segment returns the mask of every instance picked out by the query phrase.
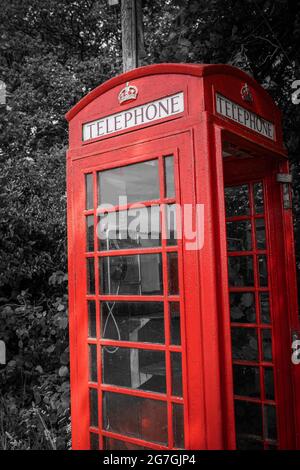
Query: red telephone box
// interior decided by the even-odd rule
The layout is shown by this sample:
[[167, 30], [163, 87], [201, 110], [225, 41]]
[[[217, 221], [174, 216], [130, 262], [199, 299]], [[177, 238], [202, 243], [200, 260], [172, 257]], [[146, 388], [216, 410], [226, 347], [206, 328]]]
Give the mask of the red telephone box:
[[140, 68], [111, 79], [88, 94], [66, 115], [70, 125], [70, 147], [68, 153], [68, 215], [72, 429], [73, 449], [294, 449], [300, 447], [299, 431], [300, 413], [296, 398], [299, 393], [299, 367], [292, 362], [292, 342], [300, 335], [297, 309], [293, 233], [287, 156], [283, 145], [280, 113], [270, 97], [252, 78], [237, 68], [225, 65], [160, 64]]

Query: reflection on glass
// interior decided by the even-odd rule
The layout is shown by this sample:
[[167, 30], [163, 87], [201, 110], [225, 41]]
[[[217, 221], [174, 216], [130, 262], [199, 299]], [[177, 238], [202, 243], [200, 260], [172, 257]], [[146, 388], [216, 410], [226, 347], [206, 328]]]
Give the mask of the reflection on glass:
[[108, 438], [104, 438], [104, 450], [116, 451], [117, 450], [145, 450], [146, 448], [131, 443], [115, 439]]
[[176, 218], [177, 212], [175, 211], [179, 210], [175, 204], [173, 205], [166, 205], [166, 230], [167, 232], [166, 237], [166, 241], [168, 246], [175, 246], [178, 244], [177, 237], [177, 227]]
[[89, 345], [89, 380], [92, 382], [97, 382], [97, 346], [93, 344], [94, 345]]
[[104, 430], [142, 439], [146, 441], [159, 443], [166, 445], [168, 441], [167, 422], [167, 403], [161, 401], [126, 395], [107, 392], [103, 394], [103, 424]]
[[184, 409], [183, 405], [177, 404], [173, 404], [172, 408], [173, 410], [173, 425], [174, 443], [174, 447], [176, 448], [183, 449], [184, 447]]
[[255, 300], [254, 293], [250, 292], [245, 292], [241, 293], [230, 293], [230, 311], [231, 321], [237, 323], [255, 323], [256, 319]]
[[266, 422], [265, 429], [265, 438], [268, 439], [276, 439], [277, 437], [277, 431], [276, 414], [276, 410], [275, 406], [270, 405], [266, 405], [264, 406], [265, 424]]
[[269, 367], [265, 368], [264, 369], [264, 374], [265, 392], [266, 398], [270, 400], [274, 400], [275, 399], [274, 384], [274, 375], [273, 368]]
[[93, 388], [89, 390], [90, 400], [90, 426], [94, 427], [98, 427], [98, 394], [97, 389], [93, 389]]
[[97, 227], [98, 244], [101, 251], [112, 250], [142, 248], [161, 246], [160, 210], [159, 206], [146, 207], [133, 209], [126, 211], [118, 211], [103, 214], [100, 218]]
[[260, 332], [262, 332], [262, 342], [263, 356], [263, 360], [268, 361], [272, 361], [272, 334], [271, 329], [264, 329]]
[[162, 393], [166, 393], [166, 377], [165, 354], [163, 351], [157, 351], [138, 349], [133, 349], [116, 347], [115, 349], [103, 347], [102, 352], [103, 378], [103, 383], [123, 387], [140, 390]]
[[170, 317], [171, 337], [170, 337], [172, 346], [173, 345], [180, 345], [181, 343], [180, 319], [180, 304], [177, 302], [171, 302], [169, 305]]
[[270, 315], [270, 310], [269, 293], [267, 292], [261, 292], [259, 295], [260, 301], [261, 321], [263, 323], [269, 324], [271, 322]]
[[178, 269], [178, 254], [174, 252], [167, 254], [168, 262], [168, 290], [170, 295], [177, 295], [179, 294], [179, 290]]
[[234, 385], [234, 391], [235, 395], [246, 396], [253, 398], [257, 398], [260, 397], [260, 377], [259, 368], [250, 366], [238, 365], [233, 365]]
[[174, 172], [174, 161], [173, 156], [169, 156], [164, 158], [165, 170], [165, 184], [166, 198], [174, 198], [175, 196]]
[[181, 353], [173, 352], [171, 354], [172, 380], [172, 395], [182, 397], [183, 392], [182, 387], [182, 360]]
[[164, 307], [163, 302], [101, 302], [101, 316], [102, 338], [123, 341], [131, 341], [163, 344], [165, 342], [164, 319]]
[[[98, 204], [105, 205], [109, 204], [116, 206], [128, 204], [136, 202], [154, 200], [159, 199], [160, 195], [159, 187], [158, 160], [153, 160], [116, 168], [104, 171], [98, 173], [98, 187], [99, 191], [98, 200]], [[119, 200], [123, 197], [123, 201]]]
[[90, 450], [99, 450], [99, 438], [98, 434], [91, 432], [90, 435]]
[[96, 338], [97, 333], [96, 332], [96, 306], [95, 301], [88, 301], [88, 336], [91, 338]]
[[86, 248], [87, 252], [93, 252], [94, 250], [94, 216], [89, 216], [87, 217], [86, 218], [86, 236], [87, 234]]
[[229, 187], [225, 188], [225, 196], [226, 212], [226, 216], [229, 217], [243, 215], [249, 215], [250, 211], [249, 200], [249, 196], [248, 185], [240, 185], [242, 186]]
[[253, 328], [238, 328], [232, 327], [232, 351], [233, 359], [239, 360], [258, 361], [258, 349], [257, 330]]
[[260, 214], [264, 212], [264, 201], [263, 188], [263, 184], [261, 183], [255, 183], [253, 187], [254, 193], [255, 212], [256, 214]]
[[95, 273], [94, 258], [87, 258], [87, 293], [91, 295], [94, 294], [95, 294]]
[[253, 256], [228, 256], [228, 271], [229, 281], [230, 287], [241, 286], [254, 286], [253, 260]]
[[161, 254], [142, 254], [144, 255], [120, 256], [106, 257], [99, 260], [101, 287], [101, 294], [124, 295], [161, 295], [163, 292], [162, 265]]
[[249, 251], [252, 249], [251, 232], [251, 221], [238, 221], [236, 222], [227, 222], [227, 247], [228, 251]]
[[258, 250], [265, 250], [266, 248], [266, 238], [265, 223], [264, 219], [257, 219], [255, 220], [256, 236], [256, 246]]
[[262, 437], [262, 411], [261, 404], [253, 403], [244, 401], [236, 400], [235, 403], [235, 417], [237, 438], [242, 440], [250, 437], [260, 440]]
[[94, 207], [93, 185], [93, 174], [86, 174], [85, 177], [86, 197], [86, 210], [92, 210]]
[[258, 258], [259, 278], [259, 284], [261, 287], [265, 287], [268, 286], [268, 278], [267, 261], [267, 257], [264, 255], [259, 255]]

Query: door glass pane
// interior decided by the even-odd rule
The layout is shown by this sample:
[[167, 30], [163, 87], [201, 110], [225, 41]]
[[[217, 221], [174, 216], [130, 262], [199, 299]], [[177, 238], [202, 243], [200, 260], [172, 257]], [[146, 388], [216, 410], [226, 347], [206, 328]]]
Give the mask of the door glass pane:
[[175, 204], [173, 205], [166, 205], [166, 230], [167, 232], [166, 237], [167, 245], [170, 246], [175, 246], [178, 244], [177, 235], [177, 224], [176, 219], [178, 207]]
[[88, 301], [88, 336], [91, 338], [96, 338], [96, 306], [95, 301]]
[[164, 158], [165, 168], [165, 184], [166, 198], [174, 198], [175, 196], [174, 172], [174, 161], [173, 156], [169, 156]]
[[258, 360], [258, 349], [257, 330], [253, 328], [232, 328], [232, 351], [233, 359], [241, 360], [256, 361]]
[[170, 295], [177, 295], [179, 294], [179, 290], [178, 269], [178, 254], [176, 253], [169, 253], [167, 254], [168, 260], [168, 290]]
[[252, 437], [251, 441], [255, 438], [259, 440], [262, 439], [262, 409], [261, 404], [258, 404], [244, 401], [236, 400], [235, 403], [236, 430], [238, 439], [248, 439]]
[[256, 321], [255, 298], [254, 293], [250, 292], [245, 292], [241, 293], [230, 293], [230, 311], [231, 321], [237, 323], [255, 323]]
[[95, 294], [95, 273], [94, 258], [88, 258], [87, 261], [87, 293], [92, 295]]
[[276, 410], [275, 406], [269, 405], [265, 405], [264, 407], [265, 421], [265, 438], [268, 439], [277, 439], [277, 431], [276, 414]]
[[228, 271], [230, 287], [249, 286], [250, 287], [254, 285], [253, 260], [253, 256], [228, 256]]
[[104, 171], [98, 173], [98, 186], [99, 194], [98, 198], [99, 204], [104, 205], [109, 204], [115, 206], [124, 205], [136, 202], [154, 200], [159, 199], [160, 195], [159, 186], [158, 160], [152, 160], [130, 165]]
[[260, 305], [261, 321], [263, 323], [269, 324], [271, 322], [270, 317], [270, 312], [269, 293], [267, 292], [263, 292], [259, 294], [260, 301]]
[[184, 409], [183, 405], [177, 404], [173, 404], [172, 408], [173, 410], [173, 427], [174, 443], [174, 447], [182, 449], [184, 448]]
[[106, 392], [103, 401], [103, 426], [105, 430], [125, 435], [139, 438], [147, 441], [160, 443], [166, 445], [168, 441], [167, 424], [167, 403], [161, 401], [132, 396]]
[[165, 342], [164, 319], [164, 304], [160, 302], [100, 302], [101, 306], [101, 316], [102, 338], [123, 341], [129, 341], [155, 343], [163, 344]]
[[259, 283], [261, 287], [264, 287], [268, 286], [268, 278], [267, 261], [267, 257], [264, 255], [259, 255], [258, 258], [259, 278]]
[[166, 393], [166, 376], [165, 353], [161, 351], [157, 351], [138, 349], [121, 348], [117, 347], [113, 350], [110, 348], [102, 347], [102, 353], [103, 375], [103, 383], [112, 385], [121, 386], [134, 389], [162, 393]]
[[127, 442], [115, 439], [108, 438], [104, 438], [104, 450], [109, 450], [113, 451], [120, 450], [145, 450], [146, 448]]
[[260, 398], [260, 377], [259, 368], [250, 366], [238, 365], [233, 365], [234, 385], [234, 392], [236, 395], [247, 396], [253, 398]]
[[94, 204], [93, 185], [93, 174], [86, 174], [85, 177], [86, 197], [86, 210], [91, 210], [94, 208]]
[[94, 250], [94, 216], [89, 216], [87, 217], [86, 218], [86, 233], [87, 237], [86, 248], [87, 252], [93, 252]]
[[90, 449], [93, 450], [99, 450], [99, 435], [95, 433], [90, 433]]
[[97, 346], [95, 345], [89, 345], [89, 380], [92, 382], [97, 382]]
[[248, 185], [240, 185], [242, 186], [229, 187], [225, 188], [225, 196], [226, 212], [226, 216], [229, 217], [243, 215], [249, 215], [250, 211], [249, 198], [249, 194]]
[[181, 343], [180, 319], [180, 304], [177, 302], [171, 302], [169, 305], [170, 316], [171, 336], [171, 344], [174, 345], [180, 345]]
[[254, 196], [255, 212], [256, 214], [260, 214], [264, 212], [264, 202], [263, 187], [262, 183], [257, 183], [253, 185]]
[[249, 251], [252, 249], [251, 234], [251, 221], [238, 221], [236, 222], [227, 222], [227, 247], [228, 251]]
[[268, 361], [272, 361], [272, 333], [270, 329], [263, 329], [262, 332], [262, 344], [263, 356], [263, 360]]
[[256, 246], [258, 250], [265, 250], [266, 248], [266, 238], [265, 223], [264, 219], [257, 219], [255, 220], [256, 236]]
[[156, 247], [161, 245], [160, 210], [160, 206], [152, 206], [141, 208], [131, 209], [127, 211], [119, 211], [107, 213], [101, 216], [98, 223], [97, 228], [98, 244], [101, 251], [111, 250], [143, 248], [152, 247]]
[[182, 362], [181, 353], [173, 352], [175, 353], [171, 353], [171, 357], [172, 377], [172, 395], [174, 396], [178, 396], [182, 397], [183, 392], [182, 389]]
[[123, 295], [161, 295], [163, 292], [162, 267], [161, 254], [145, 254], [143, 255], [119, 256], [100, 258], [100, 266], [101, 294]]
[[274, 400], [275, 399], [274, 386], [274, 375], [273, 368], [267, 367], [269, 368], [264, 368], [264, 374], [265, 392], [266, 398], [270, 400]]
[[90, 426], [94, 427], [98, 427], [98, 394], [97, 389], [93, 389], [93, 388], [89, 390], [90, 398]]

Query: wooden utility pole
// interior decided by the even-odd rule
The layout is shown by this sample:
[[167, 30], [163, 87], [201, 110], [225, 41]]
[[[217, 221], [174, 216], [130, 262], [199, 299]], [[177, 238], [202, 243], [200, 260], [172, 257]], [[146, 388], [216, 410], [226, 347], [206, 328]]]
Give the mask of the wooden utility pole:
[[142, 4], [142, 0], [121, 0], [122, 35], [123, 65], [123, 71], [125, 72], [141, 65], [141, 59], [145, 56], [144, 46], [144, 42]]

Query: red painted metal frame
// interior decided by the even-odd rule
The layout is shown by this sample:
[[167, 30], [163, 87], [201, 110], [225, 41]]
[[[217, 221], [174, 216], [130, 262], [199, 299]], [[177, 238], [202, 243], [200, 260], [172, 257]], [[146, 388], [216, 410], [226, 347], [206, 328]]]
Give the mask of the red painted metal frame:
[[[89, 449], [89, 431], [88, 386], [95, 387], [88, 379], [87, 328], [86, 298], [97, 299], [97, 339], [100, 335], [98, 299], [113, 300], [114, 296], [99, 296], [98, 255], [111, 256], [117, 253], [96, 253], [96, 292], [94, 296], [86, 296], [86, 275], [85, 258], [92, 255], [86, 253], [85, 216], [96, 212], [85, 210], [83, 174], [93, 172], [96, 185], [96, 171], [171, 154], [177, 155], [177, 169], [176, 188], [181, 204], [205, 204], [204, 248], [196, 251], [185, 251], [184, 240], [178, 248], [180, 271], [180, 299], [185, 313], [182, 317], [183, 389], [185, 408], [185, 445], [187, 449], [235, 449], [235, 436], [229, 304], [228, 299], [227, 256], [224, 197], [224, 184], [231, 183], [258, 179], [264, 176], [267, 188], [266, 196], [268, 207], [273, 210], [269, 218], [269, 239], [272, 262], [272, 284], [278, 287], [274, 302], [277, 307], [277, 321], [274, 327], [276, 357], [280, 365], [279, 380], [276, 385], [280, 400], [287, 400], [279, 409], [280, 437], [283, 448], [300, 448], [300, 411], [296, 398], [300, 391], [300, 375], [297, 366], [292, 366], [290, 360], [291, 330], [299, 331], [292, 221], [291, 210], [283, 210], [281, 188], [275, 181], [276, 172], [288, 172], [288, 166], [282, 140], [281, 115], [270, 97], [251, 77], [234, 67], [218, 65], [159, 64], [138, 69], [116, 77], [97, 88], [79, 102], [67, 115], [70, 126], [70, 143], [67, 166], [68, 205], [69, 280], [72, 430], [73, 449]], [[82, 143], [82, 124], [121, 111], [117, 99], [118, 93], [127, 81], [132, 81], [140, 89], [136, 102], [122, 105], [122, 111], [183, 90], [185, 97], [185, 113], [179, 116], [88, 142]], [[275, 124], [277, 141], [271, 141], [215, 113], [215, 96], [217, 92]], [[243, 162], [239, 167], [233, 163], [223, 164], [222, 147], [225, 140], [257, 154], [258, 158]], [[158, 444], [147, 444], [135, 438], [122, 437], [103, 430], [99, 442], [103, 446], [103, 437], [111, 437], [155, 449], [167, 448]], [[169, 318], [165, 318], [165, 327], [167, 334], [166, 346], [147, 345], [148, 349], [180, 351], [179, 347], [169, 346]], [[240, 93], [241, 86], [247, 81], [255, 100], [252, 104], [243, 102]], [[145, 396], [170, 401], [170, 376], [166, 398], [154, 393], [134, 391], [134, 395]], [[142, 300], [162, 300], [165, 304], [173, 299], [164, 296], [148, 296]], [[100, 424], [102, 392], [115, 389], [103, 384], [99, 389]], [[99, 358], [101, 344], [115, 344], [106, 340], [89, 342], [97, 345]], [[169, 251], [177, 251], [172, 247], [162, 246], [163, 257]], [[100, 360], [98, 366], [98, 382], [102, 376]], [[138, 343], [126, 343], [126, 346], [140, 347]], [[180, 398], [172, 397], [172, 402], [183, 402]], [[141, 300], [139, 296], [130, 296], [130, 300]], [[158, 252], [162, 250], [150, 249], [144, 253]], [[119, 296], [118, 300], [128, 300], [128, 296]], [[167, 275], [165, 267], [163, 275], [166, 283]], [[93, 207], [97, 207], [96, 195]], [[133, 393], [125, 389], [123, 393]]]

